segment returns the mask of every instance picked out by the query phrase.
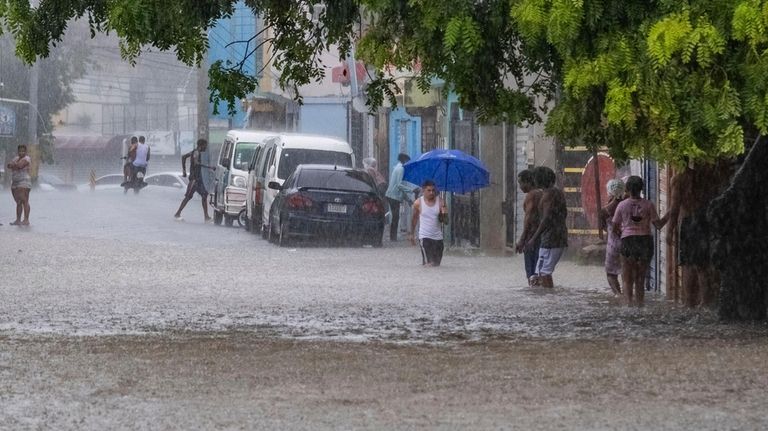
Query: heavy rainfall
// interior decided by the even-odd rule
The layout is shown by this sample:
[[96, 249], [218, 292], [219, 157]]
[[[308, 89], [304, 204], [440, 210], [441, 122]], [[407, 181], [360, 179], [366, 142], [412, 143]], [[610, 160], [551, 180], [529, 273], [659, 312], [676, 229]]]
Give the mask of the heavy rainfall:
[[[207, 32], [209, 45], [200, 67], [180, 61], [174, 52], [144, 47], [132, 65], [116, 34], [90, 34], [87, 20], [71, 21], [65, 38], [31, 66], [18, 59], [13, 33], [0, 33], [0, 392], [0, 430], [207, 429], [764, 429], [768, 427], [766, 298], [763, 285], [765, 197], [749, 199], [768, 156], [764, 141], [748, 134], [743, 152], [711, 162], [662, 163], [649, 158], [616, 158], [609, 148], [565, 145], [532, 122], [488, 122], [434, 82], [427, 91], [416, 83], [414, 71], [390, 71], [399, 91], [396, 102], [370, 111], [366, 93], [374, 84], [371, 64], [330, 51], [320, 56], [324, 77], [293, 89], [282, 87], [263, 20], [239, 2], [230, 16], [221, 16]], [[218, 61], [257, 78], [258, 88], [230, 106], [210, 96]], [[306, 18], [316, 24], [326, 9], [317, 4]], [[0, 27], [7, 19], [0, 0]]]

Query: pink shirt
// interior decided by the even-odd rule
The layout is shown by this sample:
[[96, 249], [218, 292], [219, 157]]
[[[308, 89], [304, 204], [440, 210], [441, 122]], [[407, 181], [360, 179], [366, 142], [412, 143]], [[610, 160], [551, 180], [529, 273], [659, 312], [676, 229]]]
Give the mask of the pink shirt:
[[655, 206], [652, 202], [646, 199], [638, 198], [628, 198], [619, 203], [617, 207], [612, 221], [614, 225], [620, 226], [621, 232], [621, 238], [632, 236], [644, 236], [651, 235], [651, 223], [659, 219]]

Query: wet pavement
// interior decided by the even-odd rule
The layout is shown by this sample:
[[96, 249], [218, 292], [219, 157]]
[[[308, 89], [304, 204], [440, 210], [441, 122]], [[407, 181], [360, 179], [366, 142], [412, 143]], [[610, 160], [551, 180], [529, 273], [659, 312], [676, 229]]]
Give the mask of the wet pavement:
[[[610, 293], [601, 267], [562, 262], [555, 274], [556, 289], [527, 288], [521, 256], [484, 256], [450, 249], [440, 268], [421, 268], [419, 251], [405, 242], [385, 243], [383, 249], [323, 246], [279, 248], [240, 228], [204, 224], [199, 196], [187, 205], [182, 223], [172, 219], [183, 192], [149, 187], [136, 196], [117, 189], [75, 193], [32, 192], [32, 225], [25, 229], [6, 225], [12, 220], [10, 195], [0, 199], [0, 298], [0, 374], [5, 382], [0, 396], [0, 423], [14, 423], [13, 429], [185, 429], [358, 429], [467, 429], [649, 429], [759, 429], [768, 423], [760, 389], [765, 387], [766, 324], [720, 324], [712, 311], [688, 311], [667, 302], [661, 294], [647, 292], [645, 309], [627, 309]], [[612, 398], [625, 413], [612, 411]], [[145, 382], [142, 373], [164, 383]]]

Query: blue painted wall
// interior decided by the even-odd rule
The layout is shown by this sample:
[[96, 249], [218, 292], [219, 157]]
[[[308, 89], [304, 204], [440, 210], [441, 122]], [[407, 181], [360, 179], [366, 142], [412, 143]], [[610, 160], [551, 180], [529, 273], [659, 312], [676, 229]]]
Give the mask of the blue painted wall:
[[[227, 60], [235, 64], [239, 63], [245, 55], [246, 50], [251, 51], [258, 43], [255, 38], [247, 47], [245, 43], [238, 43], [227, 46], [230, 42], [241, 41], [247, 41], [257, 33], [257, 21], [251, 10], [240, 0], [236, 5], [234, 14], [229, 18], [219, 20], [209, 31], [209, 47], [208, 60], [210, 65], [221, 59], [226, 64]], [[218, 104], [218, 115], [213, 115], [213, 104], [209, 104], [209, 119], [232, 119], [232, 128], [242, 128], [245, 118], [245, 112], [241, 110], [240, 102], [236, 103], [237, 113], [232, 118], [228, 113], [226, 101]], [[243, 67], [243, 71], [254, 76], [259, 71], [261, 60], [259, 52], [249, 58]]]

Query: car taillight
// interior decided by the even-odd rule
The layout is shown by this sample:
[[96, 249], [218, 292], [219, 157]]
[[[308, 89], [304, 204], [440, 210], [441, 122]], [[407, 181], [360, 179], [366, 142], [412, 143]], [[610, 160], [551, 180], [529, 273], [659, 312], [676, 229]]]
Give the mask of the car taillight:
[[380, 200], [376, 199], [370, 199], [363, 202], [362, 209], [363, 213], [371, 215], [378, 215], [384, 213], [384, 209], [382, 204]]
[[262, 184], [258, 182], [254, 185], [254, 189], [253, 194], [254, 198], [253, 200], [255, 204], [261, 204], [262, 202], [262, 190], [261, 188]]
[[309, 197], [304, 195], [300, 193], [294, 193], [286, 198], [286, 203], [290, 208], [299, 209], [310, 209], [313, 205], [313, 201]]

